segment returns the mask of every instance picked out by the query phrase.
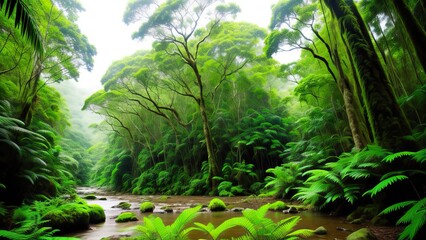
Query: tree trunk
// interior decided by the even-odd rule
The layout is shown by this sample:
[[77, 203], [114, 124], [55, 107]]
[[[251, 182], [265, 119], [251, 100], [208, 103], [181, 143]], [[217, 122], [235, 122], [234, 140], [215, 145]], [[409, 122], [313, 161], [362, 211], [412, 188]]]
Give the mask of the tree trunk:
[[412, 13], [407, 5], [404, 0], [392, 0], [395, 7], [395, 9], [399, 16], [405, 28], [405, 29], [409, 36], [413, 45], [415, 51], [424, 71], [426, 72], [426, 51], [424, 51], [424, 46], [426, 42], [426, 34], [423, 28], [424, 26], [420, 25], [419, 23]]
[[352, 0], [324, 0], [325, 3], [339, 22], [342, 35], [348, 43], [350, 52], [354, 60], [359, 78], [362, 94], [364, 101], [373, 136], [374, 141], [383, 147], [393, 150], [400, 150], [407, 147], [410, 148], [415, 146], [409, 142], [404, 140], [404, 136], [409, 135], [411, 131], [405, 116], [397, 102], [388, 78], [374, 49], [370, 38], [365, 37], [366, 27], [362, 20], [358, 12], [354, 13], [351, 7], [354, 4]]
[[208, 157], [209, 173], [207, 182], [210, 186], [212, 191], [215, 191], [218, 185], [218, 181], [213, 178], [216, 176], [221, 176], [221, 173], [217, 157], [214, 150], [213, 143], [210, 126], [209, 125], [209, 121], [206, 109], [204, 96], [203, 89], [202, 78], [199, 72], [195, 61], [193, 61], [189, 64], [193, 70], [196, 77], [199, 91], [199, 96], [197, 101], [199, 108], [203, 126], [203, 130]]

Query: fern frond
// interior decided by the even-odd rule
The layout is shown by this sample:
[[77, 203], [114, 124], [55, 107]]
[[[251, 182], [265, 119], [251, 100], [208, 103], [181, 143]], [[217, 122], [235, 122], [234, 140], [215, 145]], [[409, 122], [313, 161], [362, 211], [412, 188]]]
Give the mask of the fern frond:
[[424, 149], [423, 149], [419, 151], [414, 153], [413, 159], [417, 162], [421, 164], [424, 164], [422, 163], [426, 162], [426, 148]]
[[408, 151], [402, 151], [404, 152], [400, 152], [392, 154], [389, 155], [384, 158], [383, 159], [382, 161], [389, 163], [390, 163], [399, 158], [406, 156], [413, 156], [414, 154], [414, 152]]
[[187, 225], [198, 215], [198, 211], [200, 210], [202, 206], [201, 205], [191, 208], [189, 208], [185, 210], [179, 215], [171, 226], [172, 232], [176, 233], [174, 234], [179, 234], [184, 228]]
[[368, 194], [372, 197], [381, 191], [385, 188], [394, 183], [400, 181], [408, 179], [408, 177], [404, 175], [396, 175], [383, 180], [380, 182], [373, 188], [365, 192], [362, 196], [364, 196]]
[[426, 198], [423, 198], [423, 199], [417, 202], [397, 221], [398, 226], [400, 224], [404, 224], [408, 223], [412, 221], [417, 217], [421, 217], [422, 214], [420, 213], [426, 214]]
[[399, 211], [401, 209], [414, 204], [418, 201], [403, 201], [405, 202], [400, 202], [392, 205], [386, 208], [382, 211], [379, 214], [379, 215], [388, 214], [392, 212]]

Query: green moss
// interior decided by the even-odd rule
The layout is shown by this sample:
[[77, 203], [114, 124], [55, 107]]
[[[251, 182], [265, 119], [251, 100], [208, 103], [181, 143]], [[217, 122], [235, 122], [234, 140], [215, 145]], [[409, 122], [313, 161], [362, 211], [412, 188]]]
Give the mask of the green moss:
[[126, 202], [121, 202], [116, 206], [119, 208], [127, 210], [130, 209], [131, 205], [130, 203]]
[[61, 233], [74, 231], [79, 230], [84, 230], [89, 228], [89, 222], [90, 218], [89, 213], [89, 206], [75, 203], [68, 203], [53, 209], [46, 213], [42, 219], [50, 221], [46, 224], [54, 229], [58, 229], [61, 230]]
[[225, 208], [227, 208], [225, 204], [221, 199], [215, 198], [211, 200], [208, 206], [209, 210], [214, 212], [215, 211], [223, 211], [227, 209]]
[[120, 214], [115, 220], [115, 222], [123, 222], [136, 221], [138, 220], [135, 213], [131, 212], [124, 212]]
[[287, 205], [282, 201], [277, 201], [275, 202], [271, 204], [270, 203], [269, 210], [276, 211], [282, 211], [286, 209], [287, 207]]
[[147, 212], [153, 212], [153, 211], [155, 207], [153, 203], [151, 202], [143, 202], [140, 206], [140, 211], [144, 213]]
[[93, 194], [89, 194], [85, 196], [82, 198], [89, 200], [94, 200], [98, 198]]
[[105, 222], [105, 218], [106, 219], [104, 210], [100, 205], [94, 204], [90, 204], [89, 207], [89, 211], [90, 223], [98, 223]]
[[346, 239], [349, 240], [376, 240], [377, 238], [366, 228], [362, 228], [350, 234]]

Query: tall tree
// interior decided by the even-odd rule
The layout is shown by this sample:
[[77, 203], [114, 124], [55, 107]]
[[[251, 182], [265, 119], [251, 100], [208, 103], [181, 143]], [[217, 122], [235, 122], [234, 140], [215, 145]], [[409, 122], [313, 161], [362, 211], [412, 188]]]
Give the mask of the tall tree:
[[405, 116], [397, 102], [392, 88], [389, 82], [388, 77], [382, 66], [382, 64], [376, 53], [365, 25], [353, 1], [351, 0], [341, 0], [337, 1], [327, 0], [323, 0], [338, 21], [343, 40], [347, 43], [348, 48], [355, 63], [358, 75], [370, 126], [371, 125], [374, 141], [378, 144], [386, 148], [399, 150], [407, 147], [412, 148], [412, 144], [404, 140], [405, 136], [409, 135], [411, 131]]
[[[124, 16], [124, 21], [127, 23], [137, 20], [142, 16], [148, 16], [146, 21], [142, 23], [138, 31], [132, 37], [142, 39], [149, 35], [157, 39], [159, 50], [163, 50], [169, 57], [175, 57], [184, 63], [188, 70], [192, 72], [194, 78], [189, 84], [185, 82], [180, 82], [182, 89], [176, 93], [193, 99], [197, 104], [202, 122], [205, 142], [208, 155], [209, 171], [208, 181], [214, 191], [217, 186], [217, 182], [213, 177], [221, 175], [221, 169], [220, 162], [217, 158], [212, 136], [206, 101], [205, 82], [209, 78], [203, 75], [199, 63], [199, 54], [200, 48], [207, 40], [223, 18], [230, 14], [235, 15], [240, 9], [235, 5], [217, 5], [216, 1], [206, 0], [197, 1], [183, 0], [169, 0], [159, 4], [154, 1], [134, 1], [129, 3]], [[208, 30], [203, 32], [201, 37], [196, 36], [201, 23], [206, 20], [207, 11], [216, 6], [214, 20], [208, 24]], [[233, 69], [229, 69], [228, 65], [239, 60], [235, 59], [232, 61], [223, 63], [220, 70], [223, 79], [232, 74], [242, 66], [245, 65], [246, 61], [241, 62], [239, 67]]]

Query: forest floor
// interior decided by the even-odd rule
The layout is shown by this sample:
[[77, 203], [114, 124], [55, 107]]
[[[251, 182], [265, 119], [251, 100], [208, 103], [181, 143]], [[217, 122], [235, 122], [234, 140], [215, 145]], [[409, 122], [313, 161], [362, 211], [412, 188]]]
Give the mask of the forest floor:
[[[207, 196], [161, 196], [157, 195], [147, 196], [133, 195], [125, 193], [111, 192], [104, 189], [88, 187], [81, 187], [77, 189], [77, 193], [82, 196], [89, 194], [94, 194], [97, 196], [106, 196], [109, 203], [96, 200], [95, 203], [99, 203], [106, 206], [105, 212], [110, 218], [114, 218], [117, 211], [110, 208], [112, 204], [116, 204], [121, 201], [132, 203], [132, 210], [137, 212], [139, 204], [145, 201], [152, 201], [156, 207], [155, 213], [159, 213], [167, 225], [174, 221], [174, 215], [164, 214], [161, 209], [162, 206], [167, 206], [171, 208], [176, 212], [180, 212], [186, 208], [195, 206], [199, 204], [206, 205], [215, 197]], [[299, 223], [300, 227], [305, 228], [314, 229], [320, 226], [324, 226], [331, 232], [325, 236], [316, 236], [312, 239], [328, 239], [332, 240], [343, 239], [351, 232], [336, 231], [336, 227], [348, 229], [352, 231], [365, 227], [369, 228], [378, 240], [396, 240], [403, 228], [395, 227], [373, 226], [367, 222], [360, 225], [355, 225], [347, 223], [343, 217], [331, 217], [323, 214], [309, 213], [305, 213], [302, 217], [302, 222]], [[229, 209], [236, 208], [251, 208], [255, 209], [265, 204], [274, 202], [278, 200], [270, 197], [242, 196], [234, 197], [220, 197], [226, 204]], [[284, 201], [289, 205], [297, 205], [297, 202], [292, 202]], [[86, 239], [85, 235], [81, 235], [82, 239]], [[100, 225], [94, 228], [102, 228]]]

